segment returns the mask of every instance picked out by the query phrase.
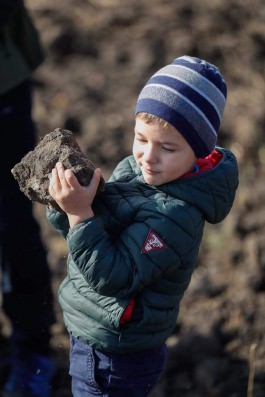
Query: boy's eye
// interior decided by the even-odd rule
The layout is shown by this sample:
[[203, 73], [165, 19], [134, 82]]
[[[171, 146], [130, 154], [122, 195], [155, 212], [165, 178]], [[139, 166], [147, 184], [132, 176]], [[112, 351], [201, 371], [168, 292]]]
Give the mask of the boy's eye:
[[162, 147], [163, 149], [164, 150], [169, 152], [173, 152], [176, 150], [171, 148], [166, 147]]
[[147, 142], [145, 139], [141, 138], [136, 138], [137, 141], [143, 143]]

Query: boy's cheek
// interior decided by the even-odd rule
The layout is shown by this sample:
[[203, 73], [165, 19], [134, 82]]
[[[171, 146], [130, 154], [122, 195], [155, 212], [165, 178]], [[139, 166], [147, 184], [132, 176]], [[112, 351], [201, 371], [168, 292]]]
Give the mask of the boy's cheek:
[[136, 161], [139, 156], [139, 151], [136, 145], [133, 145], [133, 149], [132, 152], [135, 159]]

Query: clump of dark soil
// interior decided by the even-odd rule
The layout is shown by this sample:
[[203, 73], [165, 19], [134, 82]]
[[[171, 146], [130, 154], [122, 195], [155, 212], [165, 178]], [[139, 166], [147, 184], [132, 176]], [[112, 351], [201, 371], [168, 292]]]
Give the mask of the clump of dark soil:
[[[66, 169], [72, 169], [79, 182], [83, 187], [90, 183], [95, 167], [93, 163], [87, 158], [81, 150], [72, 132], [64, 129], [57, 128], [53, 132], [47, 133], [34, 150], [29, 152], [20, 162], [14, 166], [12, 172], [19, 185], [20, 190], [31, 200], [50, 206], [59, 211], [62, 211], [58, 205], [49, 194], [49, 179], [52, 170], [58, 161], [62, 162]], [[99, 187], [100, 192], [104, 186], [104, 181], [102, 176]]]

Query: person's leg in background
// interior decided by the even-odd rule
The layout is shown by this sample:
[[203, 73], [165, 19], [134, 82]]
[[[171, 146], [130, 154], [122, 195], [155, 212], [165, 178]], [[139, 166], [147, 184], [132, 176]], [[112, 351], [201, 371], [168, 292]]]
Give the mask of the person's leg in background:
[[32, 213], [32, 203], [20, 191], [17, 183], [11, 173], [12, 167], [28, 152], [35, 147], [35, 134], [34, 127], [31, 117], [31, 91], [30, 82], [26, 81], [0, 98], [1, 164], [0, 182], [1, 224], [1, 261], [3, 277], [3, 287], [2, 291], [3, 309], [11, 322], [13, 330], [11, 338], [13, 349], [13, 358], [9, 380], [5, 388], [4, 396], [29, 397], [50, 397], [50, 386], [54, 364], [50, 354], [50, 326], [55, 322], [50, 272], [46, 258], [46, 252], [41, 239], [39, 226]]

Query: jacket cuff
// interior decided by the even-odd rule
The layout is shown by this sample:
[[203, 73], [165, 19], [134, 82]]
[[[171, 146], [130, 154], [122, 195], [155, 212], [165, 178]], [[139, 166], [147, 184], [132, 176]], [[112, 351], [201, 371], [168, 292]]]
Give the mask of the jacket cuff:
[[101, 236], [105, 232], [103, 223], [101, 219], [96, 217], [92, 217], [76, 225], [70, 229], [67, 236], [67, 240], [70, 251], [72, 247], [74, 251], [81, 249], [84, 249], [91, 244]]

